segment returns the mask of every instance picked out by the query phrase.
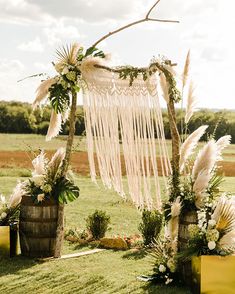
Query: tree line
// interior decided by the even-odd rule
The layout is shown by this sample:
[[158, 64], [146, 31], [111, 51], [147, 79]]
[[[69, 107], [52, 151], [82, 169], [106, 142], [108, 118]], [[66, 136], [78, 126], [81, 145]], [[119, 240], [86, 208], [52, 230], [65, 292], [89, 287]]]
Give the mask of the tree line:
[[[0, 101], [0, 133], [29, 133], [46, 135], [50, 120], [50, 113], [51, 111], [49, 106], [42, 109], [38, 109], [33, 112], [30, 103]], [[208, 136], [212, 136], [216, 139], [224, 135], [230, 134], [232, 137], [232, 143], [235, 143], [235, 111], [228, 110], [218, 111], [206, 109], [203, 109], [196, 112], [191, 119], [187, 127], [187, 132], [190, 133], [202, 125], [208, 124], [207, 132], [202, 139], [206, 140]], [[76, 114], [76, 135], [83, 135], [85, 128], [83, 106], [78, 106]], [[167, 139], [171, 139], [167, 111], [163, 109], [163, 119], [165, 131], [165, 135]], [[181, 133], [181, 121], [184, 116], [184, 112], [177, 110], [178, 131]], [[62, 134], [68, 134], [68, 124], [65, 123], [62, 128]], [[185, 126], [182, 132], [185, 133]]]

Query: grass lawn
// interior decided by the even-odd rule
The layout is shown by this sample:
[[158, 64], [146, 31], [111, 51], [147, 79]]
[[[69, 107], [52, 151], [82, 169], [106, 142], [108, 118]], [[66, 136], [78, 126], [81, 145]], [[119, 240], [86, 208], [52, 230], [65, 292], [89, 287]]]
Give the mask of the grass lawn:
[[[47, 150], [55, 150], [61, 147], [65, 147], [66, 146], [66, 142], [67, 136], [61, 136], [61, 135], [48, 142], [45, 141], [45, 136], [41, 135], [33, 134], [1, 134], [0, 132], [0, 151], [26, 151], [42, 149]], [[74, 150], [79, 151], [85, 151], [86, 147], [85, 146], [85, 137], [81, 137], [77, 136], [75, 137], [74, 146]]]
[[[81, 257], [74, 259], [49, 261], [42, 263], [35, 260], [18, 257], [10, 259], [0, 257], [0, 293], [7, 294], [7, 293], [14, 294], [20, 293], [29, 294], [65, 293], [104, 294], [115, 293], [119, 294], [134, 293], [185, 294], [190, 293], [189, 289], [152, 285], [139, 281], [135, 278], [139, 275], [147, 275], [152, 273], [152, 265], [153, 259], [144, 252], [120, 251], [105, 250], [105, 251], [88, 256]], [[80, 197], [74, 202], [66, 206], [66, 228], [74, 228], [85, 229], [85, 218], [96, 209], [101, 209], [106, 211], [111, 217], [111, 229], [107, 234], [108, 236], [119, 235], [128, 235], [138, 233], [138, 225], [140, 221], [140, 214], [130, 202], [125, 202], [115, 193], [109, 190], [104, 189], [99, 181], [99, 186], [92, 183], [90, 179], [86, 177], [78, 177], [77, 182], [81, 191]], [[0, 151], [18, 151], [42, 148], [46, 150], [52, 150], [65, 145], [65, 138], [61, 137], [50, 142], [45, 142], [45, 137], [36, 135], [12, 135], [0, 134]], [[29, 170], [20, 168], [12, 168], [9, 174], [9, 169], [2, 168], [0, 171], [0, 193], [9, 196], [19, 177], [24, 176], [29, 176]], [[70, 244], [66, 241], [63, 248], [63, 254], [91, 249], [86, 246], [80, 247], [74, 244]], [[235, 178], [230, 177], [225, 179], [225, 181], [222, 186], [222, 191], [229, 191], [235, 194]], [[78, 150], [85, 150], [84, 138], [78, 148], [80, 138], [76, 138], [75, 148], [77, 144]], [[234, 153], [235, 148], [232, 145], [228, 153], [229, 158]]]
[[[147, 283], [138, 281], [136, 277], [142, 274], [151, 274], [152, 268], [152, 259], [143, 253], [135, 253], [131, 251], [117, 251], [107, 250], [96, 254], [68, 260], [59, 260], [40, 263], [34, 260], [18, 257], [11, 259], [0, 258], [0, 292], [5, 294], [30, 293], [80, 293], [89, 294], [98, 293], [102, 294], [117, 293], [167, 293], [190, 293], [187, 289], [183, 288], [167, 287], [148, 285]], [[138, 224], [140, 220], [140, 215], [136, 209], [129, 203], [123, 202], [121, 198], [113, 192], [97, 186], [92, 183], [89, 178], [79, 177], [77, 182], [81, 190], [81, 194], [78, 200], [66, 206], [66, 228], [72, 228], [77, 227], [82, 229], [85, 228], [85, 218], [96, 209], [102, 209], [108, 212], [111, 217], [111, 229], [107, 235], [121, 235], [138, 233]], [[0, 177], [0, 187], [3, 194], [9, 195], [18, 178], [10, 177]], [[64, 244], [63, 253], [66, 253], [90, 249], [87, 247], [80, 247], [70, 244], [66, 241]]]

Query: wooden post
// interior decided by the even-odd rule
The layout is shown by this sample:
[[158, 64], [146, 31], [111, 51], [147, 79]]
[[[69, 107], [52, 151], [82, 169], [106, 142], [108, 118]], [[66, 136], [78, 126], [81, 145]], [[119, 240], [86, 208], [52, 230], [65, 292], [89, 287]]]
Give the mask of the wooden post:
[[[62, 174], [65, 176], [68, 169], [71, 156], [72, 149], [75, 131], [76, 116], [77, 98], [77, 94], [73, 89], [72, 94], [72, 102], [70, 114], [69, 127], [69, 133], [67, 141], [66, 152], [62, 168]], [[58, 219], [57, 223], [56, 240], [55, 252], [54, 257], [58, 259], [61, 255], [61, 250], [63, 242], [64, 230], [64, 204], [59, 204], [58, 211]]]

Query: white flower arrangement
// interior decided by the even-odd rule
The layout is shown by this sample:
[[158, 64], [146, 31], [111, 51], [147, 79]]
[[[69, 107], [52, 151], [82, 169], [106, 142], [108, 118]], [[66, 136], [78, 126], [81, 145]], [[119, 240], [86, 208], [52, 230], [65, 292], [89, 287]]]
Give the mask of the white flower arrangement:
[[189, 248], [185, 250], [184, 257], [189, 253], [194, 255], [207, 254], [223, 255], [232, 254], [235, 252], [235, 204], [233, 201], [233, 197], [231, 198], [223, 194], [213, 206], [214, 207], [208, 206], [198, 211], [198, 224], [189, 225], [188, 229], [190, 237], [189, 244]]
[[64, 176], [62, 173], [62, 167], [63, 161], [65, 157], [65, 149], [60, 147], [50, 160], [50, 162], [46, 157], [44, 152], [42, 151], [32, 162], [34, 169], [32, 172], [32, 177], [28, 180], [24, 182], [24, 186], [23, 188], [25, 196], [30, 196], [36, 204], [40, 204], [45, 200], [53, 199], [61, 203], [66, 203], [75, 200], [79, 195], [79, 188], [75, 185], [72, 177], [71, 176], [71, 172], [67, 172]]

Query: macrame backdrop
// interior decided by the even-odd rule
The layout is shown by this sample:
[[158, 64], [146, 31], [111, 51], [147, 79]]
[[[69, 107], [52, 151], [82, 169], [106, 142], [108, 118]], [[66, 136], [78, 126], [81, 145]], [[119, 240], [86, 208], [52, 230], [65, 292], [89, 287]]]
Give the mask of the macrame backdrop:
[[122, 168], [127, 177], [128, 189], [129, 194], [132, 200], [138, 208], [161, 209], [161, 193], [159, 179], [159, 170], [157, 164], [157, 153], [160, 158], [160, 165], [165, 186], [166, 188], [166, 177], [171, 173], [171, 168], [165, 140], [161, 108], [160, 109], [157, 87], [159, 85], [157, 75], [152, 76], [144, 82], [141, 76], [134, 81], [132, 86], [129, 86], [129, 79], [125, 80], [121, 80], [117, 74], [102, 69], [92, 68], [94, 69], [81, 72], [86, 83], [83, 90], [83, 99], [85, 114], [86, 131], [91, 179], [96, 182], [96, 171], [95, 156], [97, 159], [100, 176], [104, 185], [109, 188], [113, 187], [124, 199], [127, 193], [123, 183], [121, 158], [124, 157], [125, 167]]

